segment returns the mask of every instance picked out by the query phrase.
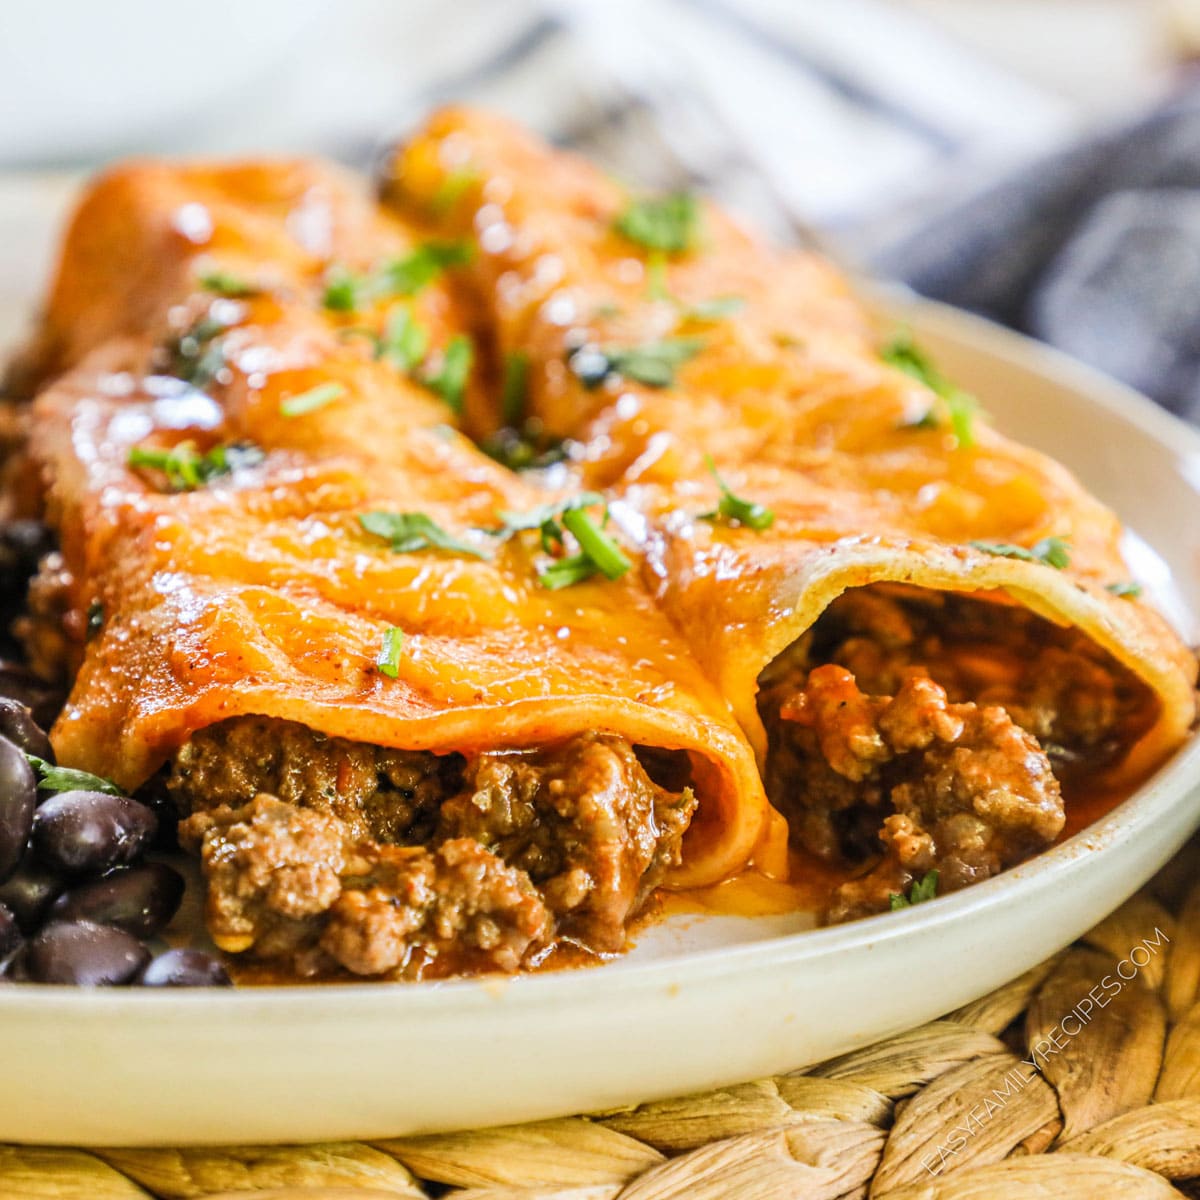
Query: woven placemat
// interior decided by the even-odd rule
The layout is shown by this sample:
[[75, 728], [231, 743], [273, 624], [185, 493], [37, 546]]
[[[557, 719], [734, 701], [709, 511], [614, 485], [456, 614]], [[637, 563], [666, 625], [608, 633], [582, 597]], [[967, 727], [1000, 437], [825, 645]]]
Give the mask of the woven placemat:
[[[217, 1197], [253, 1192], [262, 1200], [367, 1200], [374, 1197], [452, 1197], [461, 1200], [828, 1200], [844, 1197], [935, 1200], [1200, 1196], [1200, 842], [1194, 841], [1157, 878], [1074, 946], [998, 990], [936, 1021], [800, 1072], [614, 1112], [457, 1134], [286, 1147], [76, 1149], [0, 1146], [0, 1198]], [[916, 988], [937, 963], [914, 963], [912, 976], [896, 985]]]

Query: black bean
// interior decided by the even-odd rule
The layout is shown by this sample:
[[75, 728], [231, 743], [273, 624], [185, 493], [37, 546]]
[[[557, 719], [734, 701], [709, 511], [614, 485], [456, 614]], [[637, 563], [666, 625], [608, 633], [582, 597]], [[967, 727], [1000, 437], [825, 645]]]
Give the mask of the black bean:
[[116, 927], [80, 922], [53, 922], [27, 944], [23, 952], [24, 968], [32, 982], [86, 986], [118, 985], [130, 982], [150, 960], [150, 951], [131, 935]]
[[118, 927], [139, 938], [148, 938], [166, 927], [178, 909], [184, 893], [184, 880], [178, 872], [163, 863], [150, 863], [141, 866], [117, 869], [99, 879], [81, 883], [59, 897], [50, 910], [49, 919], [71, 921], [82, 920]]
[[224, 967], [216, 957], [201, 951], [189, 949], [172, 949], [159, 956], [145, 967], [135, 982], [145, 987], [230, 987], [232, 983]]
[[36, 722], [45, 729], [52, 725], [60, 710], [65, 698], [61, 689], [45, 682], [18, 662], [10, 659], [0, 659], [0, 695], [14, 699], [30, 709]]
[[55, 762], [54, 753], [46, 733], [34, 720], [30, 709], [12, 698], [0, 696], [0, 735], [15, 743], [21, 750], [50, 762]]
[[25, 851], [33, 824], [37, 795], [37, 781], [23, 751], [6, 738], [0, 737], [0, 881], [4, 880], [14, 871]]
[[38, 930], [50, 905], [63, 891], [66, 885], [60, 876], [41, 865], [29, 856], [20, 864], [15, 872], [0, 885], [0, 900], [14, 915], [21, 930], [26, 936], [30, 936]]
[[21, 941], [21, 932], [14, 914], [4, 905], [0, 903], [0, 961], [4, 960], [15, 951]]
[[35, 854], [44, 865], [69, 875], [98, 875], [114, 867], [131, 863], [142, 853], [154, 837], [157, 824], [154, 813], [131, 798], [92, 791], [76, 790], [58, 793], [42, 803], [34, 816], [32, 844]]
[[157, 818], [158, 824], [157, 832], [153, 842], [153, 849], [164, 852], [175, 852], [180, 850], [178, 835], [179, 814], [174, 802], [166, 791], [161, 775], [156, 775], [137, 789], [135, 799], [152, 810]]

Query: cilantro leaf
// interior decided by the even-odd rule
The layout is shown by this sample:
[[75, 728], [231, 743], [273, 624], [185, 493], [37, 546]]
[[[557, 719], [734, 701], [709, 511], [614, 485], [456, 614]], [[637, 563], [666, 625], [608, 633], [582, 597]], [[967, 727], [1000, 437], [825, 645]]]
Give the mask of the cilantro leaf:
[[435, 372], [426, 374], [421, 381], [442, 399], [449, 409], [457, 415], [462, 414], [466, 387], [472, 365], [474, 352], [471, 340], [467, 335], [459, 334], [451, 338], [444, 349], [440, 368]]
[[303, 392], [286, 397], [279, 405], [280, 415], [291, 418], [306, 414], [321, 408], [343, 397], [346, 393], [346, 387], [340, 383], [331, 381], [316, 386]]
[[404, 305], [396, 305], [389, 312], [382, 335], [376, 340], [376, 357], [391, 364], [403, 372], [410, 372], [421, 362], [427, 353], [429, 339], [427, 331], [414, 317], [411, 311]]
[[[921, 382], [938, 396], [944, 404], [958, 447], [966, 450], [975, 444], [973, 421], [979, 407], [975, 398], [949, 381], [939, 372], [925, 353], [915, 343], [906, 331], [895, 335], [880, 351], [880, 357], [886, 362]], [[932, 409], [908, 427], [914, 428], [929, 428], [933, 417]]]
[[126, 463], [132, 468], [158, 470], [166, 476], [169, 487], [175, 491], [189, 491], [202, 487], [217, 477], [259, 464], [265, 459], [264, 451], [249, 443], [237, 443], [216, 446], [202, 456], [192, 441], [184, 441], [171, 448], [131, 447]]
[[[633, 565], [614, 539], [603, 531], [609, 513], [602, 496], [593, 492], [584, 492], [570, 498], [541, 506], [523, 513], [502, 511], [497, 514], [503, 525], [492, 534], [506, 539], [524, 531], [539, 530], [543, 549], [549, 554], [565, 546], [567, 532], [573, 536], [579, 547], [579, 553], [559, 558], [539, 573], [538, 578], [542, 585], [555, 590], [575, 584], [600, 573], [613, 580], [621, 578]], [[598, 525], [585, 509], [605, 504], [602, 521]]]
[[693, 305], [684, 309], [682, 314], [685, 319], [700, 322], [717, 322], [735, 314], [744, 308], [745, 302], [743, 297], [731, 294], [700, 301]]
[[610, 580], [619, 579], [632, 568], [632, 563], [616, 542], [603, 531], [586, 512], [582, 507], [576, 506], [563, 511], [562, 521], [563, 527], [573, 534], [580, 547], [581, 556], [587, 559]]
[[699, 238], [700, 230], [700, 207], [695, 197], [689, 193], [679, 192], [659, 197], [648, 197], [632, 201], [615, 221], [615, 228], [622, 236], [648, 249], [668, 253], [683, 253], [694, 248]]
[[[233, 323], [211, 310], [198, 318], [191, 326], [168, 345], [169, 369], [174, 376], [198, 388], [203, 388], [216, 379], [225, 368], [225, 357], [222, 336]], [[214, 302], [213, 310], [219, 306]]]
[[889, 897], [891, 910], [895, 911], [915, 905], [936, 898], [939, 879], [939, 871], [935, 869], [925, 874], [922, 879], [913, 882], [907, 897], [903, 894], [891, 893]]
[[668, 387], [674, 383], [676, 368], [697, 355], [705, 346], [704, 338], [664, 338], [632, 346], [585, 346], [574, 352], [569, 359], [570, 366], [586, 387], [596, 387], [613, 373], [652, 387]]
[[576, 555], [568, 556], [557, 560], [538, 574], [538, 582], [549, 590], [559, 590], [585, 581], [593, 577], [597, 572], [597, 567], [587, 555], [581, 553]]
[[1143, 594], [1143, 585], [1131, 580], [1113, 582], [1105, 585], [1105, 590], [1117, 597], [1137, 598]]
[[26, 753], [25, 757], [38, 776], [38, 788], [43, 791], [58, 792], [77, 790], [99, 791], [112, 795], [122, 796], [126, 793], [111, 781], [82, 770], [53, 764], [35, 755]]
[[519, 426], [524, 419], [527, 401], [529, 364], [528, 355], [520, 350], [506, 355], [504, 365], [504, 374], [501, 403], [501, 414], [504, 425], [511, 428]]
[[399, 512], [373, 511], [359, 515], [359, 522], [364, 530], [389, 542], [393, 551], [406, 553], [429, 549], [439, 549], [483, 559], [490, 556], [478, 547], [455, 537], [437, 524], [426, 514], [418, 512]]
[[991, 555], [1041, 563], [1061, 570], [1070, 565], [1070, 543], [1057, 535], [1038, 540], [1032, 547], [1027, 548], [1009, 543], [974, 540], [968, 543], [974, 548]]
[[404, 634], [402, 629], [392, 626], [385, 631], [380, 651], [376, 661], [376, 666], [383, 675], [393, 679], [398, 678], [399, 668], [399, 662], [404, 639]]
[[712, 521], [721, 520], [735, 522], [760, 532], [768, 529], [773, 525], [775, 518], [774, 511], [760, 504], [746, 500], [735, 495], [719, 474], [712, 458], [706, 455], [705, 460], [707, 468], [721, 490], [721, 497], [717, 509], [701, 514], [701, 519]]
[[203, 289], [230, 298], [245, 298], [260, 294], [261, 290], [259, 286], [233, 273], [220, 269], [214, 269], [201, 274], [198, 281]]
[[427, 287], [444, 269], [465, 265], [473, 258], [473, 248], [470, 242], [461, 240], [448, 242], [432, 241], [422, 243], [407, 255], [385, 263], [379, 273], [377, 286], [380, 292], [404, 296], [414, 296]]
[[328, 273], [322, 299], [323, 306], [331, 311], [344, 312], [354, 312], [360, 307], [367, 284], [366, 277], [351, 272], [342, 267], [334, 265]]
[[444, 180], [440, 183], [431, 198], [429, 206], [434, 215], [443, 216], [456, 206], [465, 195], [480, 179], [478, 171], [471, 167], [460, 167], [448, 173]]

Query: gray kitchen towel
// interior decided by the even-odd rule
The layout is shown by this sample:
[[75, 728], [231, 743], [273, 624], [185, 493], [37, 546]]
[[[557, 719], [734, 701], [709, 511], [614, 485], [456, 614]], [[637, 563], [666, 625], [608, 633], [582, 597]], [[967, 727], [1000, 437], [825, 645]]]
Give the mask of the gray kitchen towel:
[[980, 313], [1036, 336], [1122, 379], [1180, 415], [1200, 420], [1200, 83], [1194, 83], [1148, 116], [1040, 159], [982, 191], [969, 194], [872, 258], [873, 270], [911, 285], [916, 291]]

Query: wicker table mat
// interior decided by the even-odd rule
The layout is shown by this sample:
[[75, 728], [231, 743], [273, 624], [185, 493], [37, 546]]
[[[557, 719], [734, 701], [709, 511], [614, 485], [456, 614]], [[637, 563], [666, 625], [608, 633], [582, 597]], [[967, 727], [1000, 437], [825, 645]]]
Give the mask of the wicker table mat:
[[[903, 1200], [1200, 1196], [1200, 842], [1195, 841], [1149, 885], [1071, 948], [991, 994], [937, 1021], [804, 1071], [623, 1111], [458, 1134], [288, 1147], [94, 1150], [0, 1146], [0, 1199], [257, 1196], [259, 1200], [369, 1200], [376, 1197], [452, 1197], [461, 1200], [819, 1200], [866, 1196]], [[917, 969], [901, 986], [921, 986]]]

